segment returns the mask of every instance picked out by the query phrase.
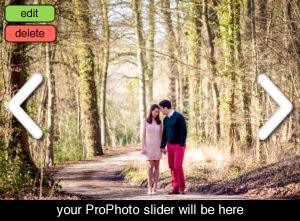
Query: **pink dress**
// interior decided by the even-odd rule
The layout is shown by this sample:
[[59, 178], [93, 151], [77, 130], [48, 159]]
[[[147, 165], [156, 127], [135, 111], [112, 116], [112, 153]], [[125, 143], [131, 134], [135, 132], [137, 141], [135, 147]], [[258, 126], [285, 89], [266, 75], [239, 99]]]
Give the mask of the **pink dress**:
[[162, 134], [162, 122], [159, 126], [154, 120], [150, 125], [144, 118], [143, 123], [142, 133], [141, 142], [141, 147], [142, 151], [144, 148], [145, 152], [144, 155], [147, 161], [148, 160], [158, 160], [162, 159], [162, 154], [160, 149]]

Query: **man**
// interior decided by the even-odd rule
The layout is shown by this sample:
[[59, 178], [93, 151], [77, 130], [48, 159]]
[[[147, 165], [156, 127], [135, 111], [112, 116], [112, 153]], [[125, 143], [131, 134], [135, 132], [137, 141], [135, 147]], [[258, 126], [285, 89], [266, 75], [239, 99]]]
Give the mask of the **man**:
[[172, 109], [170, 100], [162, 100], [159, 104], [161, 111], [165, 116], [163, 120], [163, 131], [161, 145], [160, 147], [163, 154], [167, 153], [168, 159], [168, 164], [171, 171], [171, 175], [172, 191], [168, 194], [184, 194], [186, 186], [185, 183], [185, 177], [184, 173], [183, 166], [184, 155], [186, 147], [187, 129], [186, 122], [184, 116], [180, 113]]

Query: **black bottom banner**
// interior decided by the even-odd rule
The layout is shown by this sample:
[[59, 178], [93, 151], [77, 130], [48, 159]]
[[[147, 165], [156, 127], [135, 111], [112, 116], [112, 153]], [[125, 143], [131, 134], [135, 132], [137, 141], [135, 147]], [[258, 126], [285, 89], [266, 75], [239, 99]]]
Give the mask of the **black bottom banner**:
[[300, 201], [296, 200], [206, 200], [154, 200], [148, 200], [142, 201], [136, 200], [132, 201], [96, 200], [46, 200], [2, 200], [0, 202], [2, 217], [9, 217], [10, 219], [19, 218], [28, 219], [47, 218], [47, 220], [100, 220], [105, 217], [166, 217], [179, 217], [191, 219], [197, 219], [202, 218], [205, 220], [216, 220], [216, 218], [227, 218], [239, 220], [244, 220], [244, 218], [260, 218], [264, 217], [270, 219], [299, 217]]

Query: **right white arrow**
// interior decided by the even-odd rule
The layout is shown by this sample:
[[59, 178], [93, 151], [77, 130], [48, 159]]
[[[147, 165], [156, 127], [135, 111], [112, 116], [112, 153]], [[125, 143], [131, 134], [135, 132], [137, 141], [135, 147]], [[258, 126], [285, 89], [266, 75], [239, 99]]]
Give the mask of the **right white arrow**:
[[274, 84], [265, 74], [260, 74], [257, 79], [258, 82], [273, 99], [280, 107], [263, 126], [258, 132], [258, 138], [261, 140], [265, 140], [276, 128], [286, 117], [292, 110], [293, 109], [293, 105], [285, 96]]

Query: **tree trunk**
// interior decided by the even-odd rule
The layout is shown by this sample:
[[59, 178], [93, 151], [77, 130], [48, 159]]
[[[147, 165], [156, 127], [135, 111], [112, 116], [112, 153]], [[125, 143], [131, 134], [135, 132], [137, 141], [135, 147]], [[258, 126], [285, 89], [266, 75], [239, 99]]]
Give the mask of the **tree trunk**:
[[177, 65], [176, 60], [176, 55], [175, 51], [176, 45], [176, 40], [173, 28], [171, 16], [170, 1], [168, 0], [163, 0], [161, 1], [162, 5], [162, 14], [164, 22], [164, 26], [166, 31], [165, 35], [167, 44], [167, 52], [166, 52], [168, 56], [167, 61], [168, 71], [167, 76], [168, 74], [169, 83], [167, 87], [167, 96], [170, 101], [171, 101], [172, 105], [173, 108], [178, 109], [177, 104], [176, 98], [179, 97], [177, 94], [179, 90], [178, 88], [179, 82], [179, 74]]
[[101, 0], [101, 7], [100, 5], [103, 24], [103, 33], [104, 41], [103, 52], [102, 67], [100, 85], [100, 111], [101, 133], [101, 142], [102, 146], [110, 145], [111, 144], [109, 137], [107, 125], [106, 110], [106, 97], [107, 79], [107, 75], [109, 59], [110, 41], [109, 43], [110, 37], [110, 31], [107, 12], [107, 8], [105, 0]]
[[219, 91], [218, 86], [216, 82], [217, 75], [216, 74], [217, 70], [216, 67], [215, 50], [213, 34], [211, 30], [211, 29], [208, 18], [208, 11], [207, 0], [203, 0], [202, 5], [203, 3], [203, 24], [205, 29], [207, 33], [208, 56], [207, 59], [208, 69], [211, 76], [212, 87], [214, 104], [215, 122], [214, 127], [215, 125], [215, 132], [214, 141], [217, 142], [219, 141], [221, 133], [220, 122], [220, 104]]
[[300, 63], [299, 59], [300, 55], [300, 36], [299, 32], [298, 17], [292, 12], [299, 11], [300, 7], [299, 0], [298, 4], [291, 0], [285, 1], [285, 6], [284, 21], [286, 21], [286, 34], [288, 39], [286, 39], [286, 51], [289, 51], [291, 57], [289, 67], [290, 76], [292, 83], [293, 90], [292, 88], [291, 97], [295, 96], [298, 98], [298, 102], [294, 102], [294, 112], [293, 117], [290, 116], [289, 124], [287, 132], [287, 140], [291, 141], [296, 144], [300, 142], [300, 133], [297, 129], [300, 125], [300, 120], [299, 101], [300, 97], [299, 92], [299, 85], [297, 88], [296, 78], [299, 83]]
[[146, 98], [145, 91], [145, 81], [144, 64], [144, 60], [142, 47], [143, 43], [142, 28], [140, 9], [141, 5], [141, 1], [139, 0], [133, 0], [132, 2], [134, 17], [134, 26], [137, 45], [137, 55], [139, 83], [139, 106], [140, 128], [142, 128], [143, 124], [143, 119], [145, 118], [146, 114], [145, 109], [146, 111], [146, 105], [145, 96]]
[[200, 134], [201, 128], [201, 119], [202, 117], [200, 111], [201, 100], [200, 95], [199, 88], [201, 88], [201, 78], [203, 78], [203, 74], [201, 75], [200, 67], [201, 61], [201, 45], [202, 47], [201, 38], [201, 31], [202, 27], [201, 16], [201, 11], [199, 7], [200, 3], [199, 0], [189, 4], [189, 16], [186, 17], [185, 24], [186, 29], [185, 30], [187, 42], [187, 56], [186, 54], [188, 64], [191, 66], [187, 71], [189, 89], [188, 98], [188, 113], [186, 118], [189, 122], [188, 126], [189, 130], [189, 136], [191, 140], [196, 141]]
[[75, 2], [75, 10], [78, 20], [78, 30], [80, 30], [79, 35], [81, 34], [78, 39], [78, 51], [79, 69], [78, 69], [80, 81], [80, 86], [79, 90], [80, 94], [81, 114], [81, 130], [83, 134], [83, 142], [85, 149], [86, 153], [86, 157], [89, 158], [99, 155], [103, 155], [103, 152], [101, 144], [101, 137], [99, 123], [99, 117], [97, 103], [97, 91], [95, 83], [94, 60], [94, 55], [90, 44], [88, 44], [86, 37], [88, 35], [92, 35], [90, 28], [89, 14], [88, 10], [88, 2], [77, 0]]
[[[262, 36], [266, 36], [267, 25], [267, 21], [266, 0], [262, 0], [255, 4], [255, 0], [251, 0], [252, 12], [251, 20], [252, 26], [252, 34], [253, 50], [255, 62], [255, 77], [257, 81], [257, 76], [261, 73], [265, 73], [266, 70], [264, 66], [264, 63], [260, 63], [259, 60], [263, 60], [266, 59], [264, 52], [265, 48], [263, 45], [263, 38], [259, 43], [257, 37], [256, 38], [258, 32]], [[256, 113], [258, 117], [259, 126], [258, 130], [264, 125], [265, 121], [265, 116], [266, 116], [264, 103], [264, 91], [260, 85], [256, 84], [257, 109]], [[263, 148], [266, 142], [257, 139], [256, 148], [256, 157], [257, 161], [263, 161]], [[257, 16], [259, 21], [257, 25], [255, 19]], [[256, 6], [258, 8], [258, 12], [256, 15]], [[262, 57], [258, 59], [258, 55], [261, 55]]]
[[[37, 124], [39, 125], [43, 125], [46, 113], [46, 107], [45, 109], [47, 102], [47, 96], [48, 90], [47, 85], [43, 85], [43, 89], [40, 100], [39, 104], [40, 104], [38, 112], [37, 120]], [[32, 153], [33, 159], [35, 162], [39, 159], [40, 155], [41, 151], [40, 148], [44, 149], [43, 148], [43, 145], [44, 135], [41, 139], [37, 140], [34, 141], [34, 145]], [[40, 160], [41, 163], [41, 161], [43, 162], [45, 160]]]
[[149, 12], [148, 16], [149, 22], [149, 27], [147, 43], [147, 52], [148, 50], [147, 57], [147, 70], [146, 74], [147, 80], [147, 90], [149, 104], [153, 102], [154, 93], [153, 88], [154, 64], [154, 48], [155, 28], [155, 7], [154, 0], [149, 0]]
[[45, 162], [45, 166], [49, 167], [53, 165], [54, 163], [54, 154], [53, 150], [54, 140], [54, 126], [55, 106], [55, 100], [54, 102], [55, 96], [55, 77], [53, 73], [52, 72], [51, 60], [50, 60], [52, 56], [51, 57], [50, 47], [49, 43], [46, 43], [45, 48], [46, 46], [46, 67], [47, 85], [48, 91], [47, 120], [47, 130], [48, 132], [46, 136], [46, 145]]
[[[26, 72], [25, 65], [25, 43], [11, 43], [12, 47], [10, 58], [10, 72], [11, 74], [10, 83], [11, 99], [21, 88], [25, 82], [25, 76]], [[29, 147], [28, 138], [28, 133], [27, 131], [13, 115], [12, 118], [11, 126], [14, 130], [10, 139], [9, 147], [13, 148], [17, 148], [15, 154], [24, 159], [26, 163], [32, 166], [36, 169], [36, 167], [31, 155]], [[9, 5], [21, 5], [25, 4], [25, 0], [12, 0]], [[27, 109], [26, 107], [27, 101], [25, 100], [21, 106], [25, 113]], [[8, 25], [13, 25], [14, 23], [9, 22]]]

